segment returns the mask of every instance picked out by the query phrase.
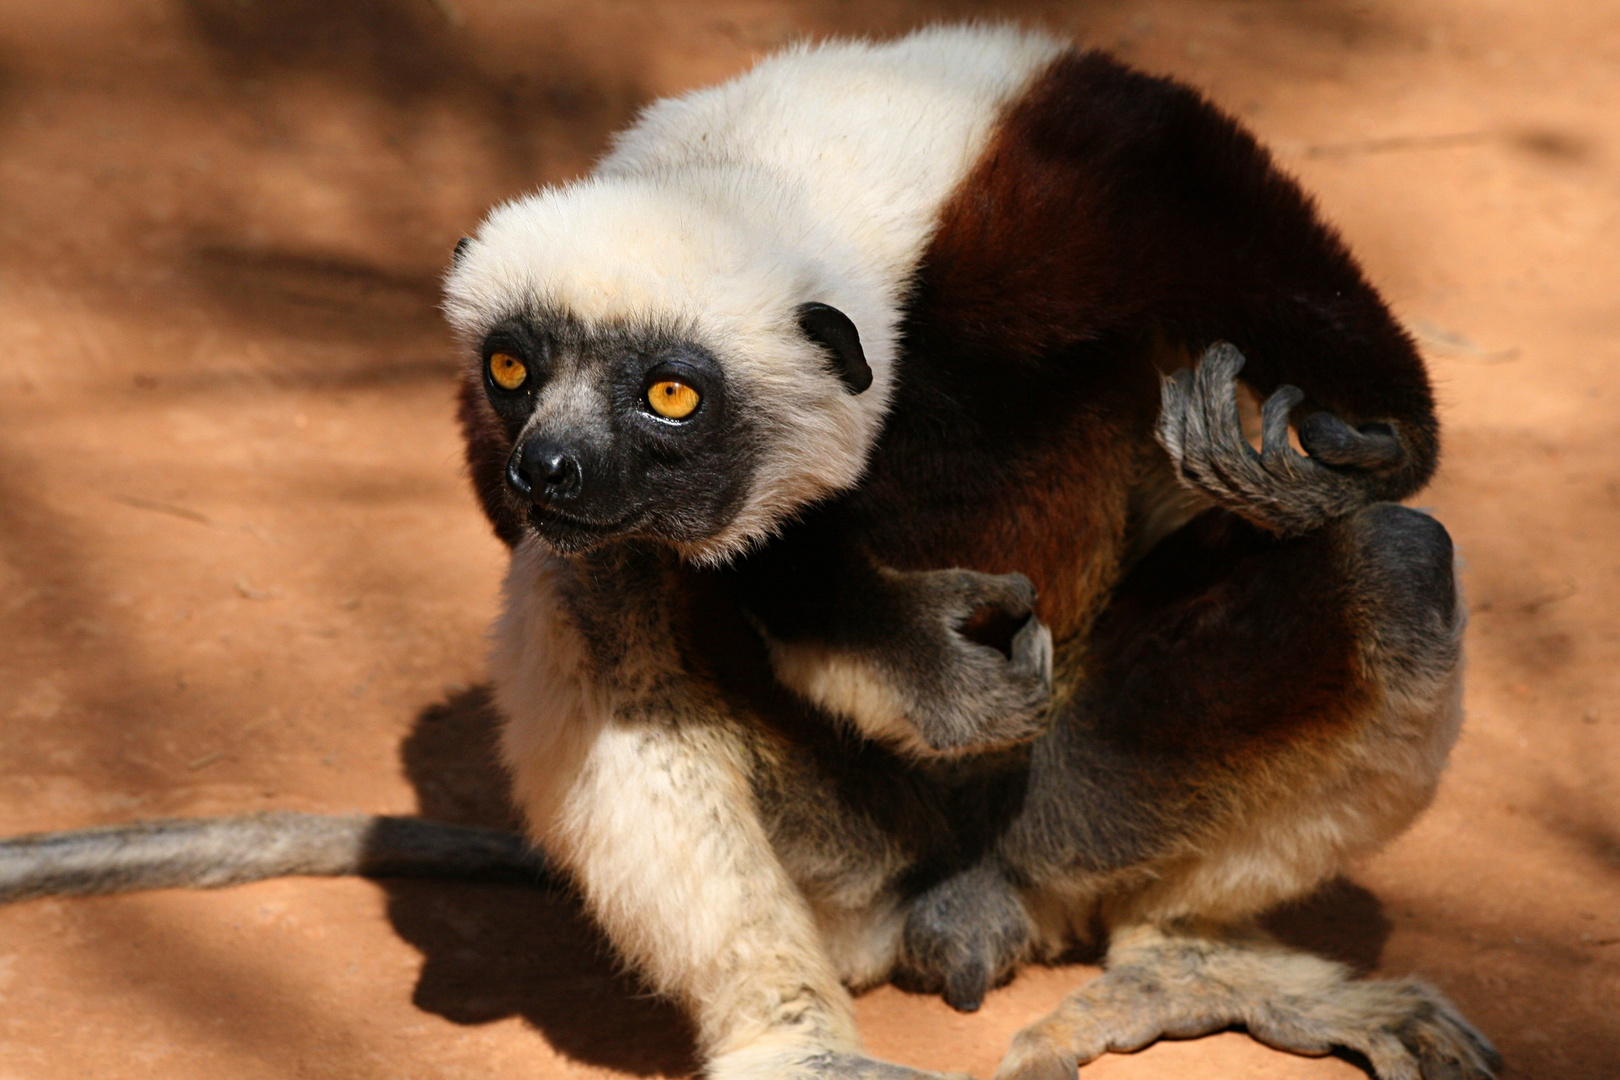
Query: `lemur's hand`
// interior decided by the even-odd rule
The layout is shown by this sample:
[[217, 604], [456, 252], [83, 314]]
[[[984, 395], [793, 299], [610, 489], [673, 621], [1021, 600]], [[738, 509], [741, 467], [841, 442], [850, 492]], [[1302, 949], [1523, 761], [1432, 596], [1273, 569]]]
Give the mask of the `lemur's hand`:
[[884, 574], [900, 599], [900, 622], [877, 656], [904, 704], [906, 717], [928, 749], [945, 755], [1026, 740], [1043, 731], [1051, 695], [1052, 641], [1050, 632], [1033, 613], [1036, 594], [1033, 584], [1022, 574], [993, 575], [956, 569]]

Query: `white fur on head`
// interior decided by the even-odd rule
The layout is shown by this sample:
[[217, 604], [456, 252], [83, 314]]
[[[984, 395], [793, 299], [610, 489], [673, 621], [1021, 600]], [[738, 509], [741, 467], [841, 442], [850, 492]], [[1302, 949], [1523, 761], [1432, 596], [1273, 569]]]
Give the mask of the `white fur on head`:
[[[721, 86], [656, 103], [621, 138], [593, 177], [505, 204], [492, 212], [447, 278], [446, 313], [462, 337], [475, 343], [501, 318], [528, 312], [566, 314], [586, 326], [646, 327], [675, 332], [716, 355], [750, 409], [762, 446], [753, 485], [731, 526], [687, 555], [720, 560], [771, 534], [806, 505], [857, 484], [884, 421], [894, 383], [897, 339], [907, 288], [945, 200], [979, 156], [1001, 109], [1061, 47], [1047, 38], [1006, 28], [929, 29], [885, 45], [845, 42], [788, 50]], [[831, 304], [854, 321], [874, 377], [870, 390], [853, 396], [797, 325], [797, 306], [812, 301]]]

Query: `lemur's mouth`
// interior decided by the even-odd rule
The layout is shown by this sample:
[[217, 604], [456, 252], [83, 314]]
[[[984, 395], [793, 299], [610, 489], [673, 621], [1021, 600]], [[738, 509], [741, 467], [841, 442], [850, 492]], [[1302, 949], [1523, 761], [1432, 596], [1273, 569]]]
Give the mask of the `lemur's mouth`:
[[616, 520], [603, 522], [564, 513], [552, 507], [531, 504], [527, 515], [529, 525], [546, 541], [563, 550], [576, 550], [630, 531], [639, 521], [642, 516], [638, 510]]

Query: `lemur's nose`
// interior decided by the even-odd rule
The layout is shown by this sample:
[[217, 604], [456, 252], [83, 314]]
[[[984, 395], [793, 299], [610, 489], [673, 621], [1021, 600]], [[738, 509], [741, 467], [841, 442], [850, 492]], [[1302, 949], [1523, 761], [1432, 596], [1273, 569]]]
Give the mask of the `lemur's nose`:
[[537, 438], [525, 442], [508, 462], [507, 481], [520, 496], [535, 502], [556, 502], [569, 500], [578, 495], [581, 486], [582, 472], [577, 454], [555, 441]]

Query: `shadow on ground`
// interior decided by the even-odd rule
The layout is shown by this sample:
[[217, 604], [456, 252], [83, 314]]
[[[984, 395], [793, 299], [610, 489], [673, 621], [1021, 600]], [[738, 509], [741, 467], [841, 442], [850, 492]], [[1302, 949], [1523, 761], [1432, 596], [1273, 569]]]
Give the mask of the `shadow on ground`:
[[[698, 1069], [692, 1035], [682, 1013], [621, 971], [604, 939], [569, 894], [515, 885], [472, 885], [385, 881], [388, 915], [397, 933], [422, 953], [424, 961], [413, 999], [416, 1006], [459, 1024], [482, 1024], [518, 1015], [539, 1030], [556, 1050], [576, 1060], [637, 1075], [690, 1075]], [[403, 764], [425, 818], [500, 828], [518, 827], [495, 749], [496, 716], [485, 687], [460, 692], [421, 713], [402, 747]]]

